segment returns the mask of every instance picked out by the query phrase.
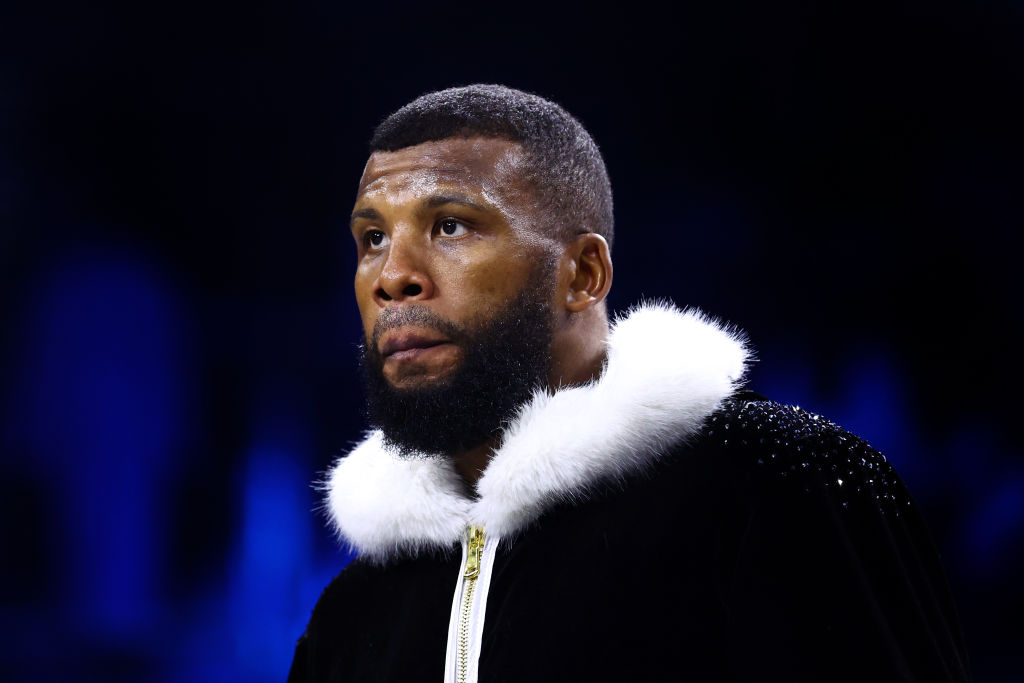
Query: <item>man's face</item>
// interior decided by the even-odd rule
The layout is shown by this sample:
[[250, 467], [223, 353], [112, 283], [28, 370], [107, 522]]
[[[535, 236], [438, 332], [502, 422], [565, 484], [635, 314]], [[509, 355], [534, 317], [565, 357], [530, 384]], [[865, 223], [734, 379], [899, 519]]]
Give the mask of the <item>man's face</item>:
[[552, 305], [555, 289], [555, 241], [539, 235], [537, 213], [527, 192], [521, 190], [516, 169], [522, 159], [519, 145], [494, 139], [450, 140], [423, 144], [396, 152], [373, 154], [365, 170], [351, 223], [359, 251], [355, 287], [367, 342], [362, 356], [370, 420], [399, 451], [453, 455], [490, 440], [548, 376], [553, 329]]
[[[393, 152], [376, 152], [370, 157], [360, 183], [353, 214], [352, 230], [358, 249], [355, 291], [367, 341], [381, 355], [383, 376], [395, 389], [414, 389], [442, 383], [458, 365], [467, 351], [423, 314], [427, 313], [456, 327], [480, 327], [517, 296], [556, 242], [544, 234], [532, 196], [522, 185], [517, 170], [524, 156], [519, 144], [491, 138], [469, 138], [430, 142]], [[414, 308], [418, 315], [406, 314]]]

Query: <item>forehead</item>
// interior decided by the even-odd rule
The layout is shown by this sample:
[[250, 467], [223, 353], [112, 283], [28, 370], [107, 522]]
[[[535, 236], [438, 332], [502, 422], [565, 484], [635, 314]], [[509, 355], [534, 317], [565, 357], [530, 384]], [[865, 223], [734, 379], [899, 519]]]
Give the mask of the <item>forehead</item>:
[[499, 208], [506, 204], [510, 197], [520, 195], [519, 169], [524, 156], [522, 146], [514, 142], [492, 138], [472, 137], [433, 141], [391, 152], [375, 152], [369, 158], [360, 181], [357, 196], [357, 205], [365, 200], [382, 199], [391, 203], [400, 203], [430, 196], [440, 189], [457, 189], [461, 192], [475, 194]]

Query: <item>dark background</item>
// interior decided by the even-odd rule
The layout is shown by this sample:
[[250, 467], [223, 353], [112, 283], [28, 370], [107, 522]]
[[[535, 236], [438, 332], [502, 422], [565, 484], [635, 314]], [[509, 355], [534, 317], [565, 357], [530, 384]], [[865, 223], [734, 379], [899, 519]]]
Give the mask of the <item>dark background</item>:
[[1014, 242], [1022, 221], [1022, 7], [1020, 3], [896, 2], [701, 2], [667, 9], [628, 3], [611, 10], [555, 4], [257, 3], [235, 8], [187, 2], [140, 3], [138, 8], [42, 3], [0, 10], [0, 350], [3, 495], [1, 499], [3, 680], [283, 681], [294, 645], [319, 591], [348, 559], [329, 536], [311, 483], [364, 429], [354, 356], [361, 329], [350, 291], [355, 256], [346, 221], [373, 125], [387, 113], [426, 90], [473, 82], [499, 82], [552, 97], [584, 121], [606, 156], [616, 195], [615, 310], [649, 296], [694, 305], [746, 328], [758, 351], [751, 388], [822, 413], [864, 436], [891, 458], [924, 509], [951, 576], [978, 680], [1024, 681], [1024, 461], [1019, 444], [1021, 259]]

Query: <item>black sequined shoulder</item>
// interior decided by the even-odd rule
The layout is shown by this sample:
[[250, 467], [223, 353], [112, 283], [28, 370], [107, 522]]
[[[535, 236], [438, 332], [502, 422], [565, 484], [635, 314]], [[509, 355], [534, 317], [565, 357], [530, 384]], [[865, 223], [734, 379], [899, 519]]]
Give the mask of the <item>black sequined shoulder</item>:
[[717, 444], [760, 476], [787, 481], [807, 492], [825, 489], [845, 508], [854, 500], [873, 501], [885, 511], [899, 512], [899, 508], [913, 504], [891, 463], [864, 440], [825, 418], [796, 406], [783, 405], [748, 392], [729, 399], [705, 424], [703, 437]]

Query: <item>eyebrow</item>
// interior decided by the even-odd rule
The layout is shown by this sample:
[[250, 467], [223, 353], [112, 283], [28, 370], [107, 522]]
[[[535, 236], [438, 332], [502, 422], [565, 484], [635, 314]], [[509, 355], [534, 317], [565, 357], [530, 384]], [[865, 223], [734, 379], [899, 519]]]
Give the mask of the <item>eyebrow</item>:
[[359, 209], [353, 212], [350, 218], [350, 226], [355, 223], [356, 220], [361, 219], [365, 219], [378, 221], [382, 219], [382, 215], [376, 210], [372, 208], [362, 208], [364, 209]]
[[482, 211], [487, 211], [488, 207], [465, 195], [457, 194], [444, 194], [440, 195], [433, 195], [427, 199], [425, 203], [428, 208], [435, 208], [447, 204], [453, 204], [465, 206]]

